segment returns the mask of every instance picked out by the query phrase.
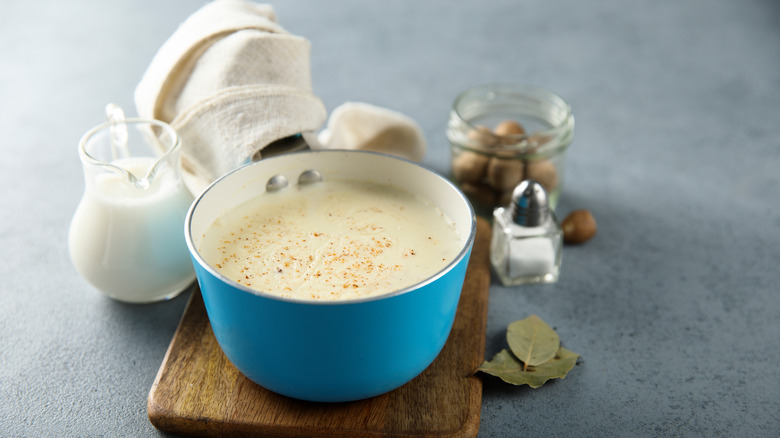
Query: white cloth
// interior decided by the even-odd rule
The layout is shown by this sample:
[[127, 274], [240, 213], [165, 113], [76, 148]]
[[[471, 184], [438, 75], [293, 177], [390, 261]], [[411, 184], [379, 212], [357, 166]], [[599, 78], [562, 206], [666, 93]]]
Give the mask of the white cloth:
[[135, 103], [140, 117], [161, 120], [171, 124], [182, 139], [182, 165], [185, 181], [195, 194], [216, 178], [254, 158], [261, 158], [263, 148], [274, 141], [307, 131], [316, 131], [323, 125], [327, 115], [323, 104], [312, 92], [309, 60], [310, 42], [304, 38], [289, 34], [278, 24], [272, 7], [239, 0], [216, 0], [206, 5], [187, 18], [159, 50], [136, 88]]
[[329, 118], [327, 128], [320, 133], [318, 137], [320, 143], [326, 148], [333, 148], [376, 151], [394, 155], [414, 161], [419, 162], [423, 159], [427, 148], [424, 134], [415, 121], [399, 112], [362, 102], [346, 102], [333, 110]]
[[425, 142], [422, 132], [414, 121], [400, 113], [368, 104], [347, 102], [335, 109], [326, 130], [316, 135], [328, 116], [323, 104], [312, 92], [310, 61], [310, 42], [305, 38], [289, 34], [277, 23], [273, 7], [242, 0], [216, 0], [207, 4], [186, 19], [158, 51], [135, 90], [135, 103], [140, 117], [160, 120], [170, 124], [182, 138], [181, 156], [184, 182], [195, 195], [221, 175], [252, 160], [261, 159], [263, 148], [278, 140], [300, 134], [312, 148], [359, 149], [379, 151], [421, 162], [425, 152]]

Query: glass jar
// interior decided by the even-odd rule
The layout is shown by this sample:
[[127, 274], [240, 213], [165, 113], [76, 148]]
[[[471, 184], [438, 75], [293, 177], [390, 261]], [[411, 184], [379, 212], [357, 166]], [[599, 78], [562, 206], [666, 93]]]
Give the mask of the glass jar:
[[451, 177], [471, 200], [477, 212], [489, 217], [496, 206], [505, 205], [509, 202], [514, 188], [524, 179], [531, 179], [540, 183], [548, 193], [550, 206], [553, 210], [557, 204], [564, 182], [564, 162], [565, 154], [573, 139], [574, 119], [570, 105], [556, 94], [541, 88], [522, 84], [501, 83], [481, 85], [465, 90], [455, 100], [449, 116], [446, 134], [451, 144]]

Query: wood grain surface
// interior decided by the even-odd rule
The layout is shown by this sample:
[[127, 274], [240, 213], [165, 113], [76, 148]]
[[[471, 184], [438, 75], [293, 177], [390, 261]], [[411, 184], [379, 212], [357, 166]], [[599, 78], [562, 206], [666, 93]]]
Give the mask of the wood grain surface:
[[480, 377], [470, 374], [483, 361], [488, 297], [490, 281], [489, 253], [490, 225], [480, 217], [477, 222], [477, 236], [468, 268], [453, 329], [440, 355], [423, 373], [407, 384], [389, 393], [360, 401], [341, 403], [319, 403], [296, 400], [268, 391], [244, 377], [224, 356], [212, 332], [199, 290], [194, 291], [149, 393], [148, 416], [153, 425], [163, 431], [181, 435], [211, 437], [234, 437], [255, 436], [278, 437], [472, 437], [477, 435], [481, 410], [482, 384]]

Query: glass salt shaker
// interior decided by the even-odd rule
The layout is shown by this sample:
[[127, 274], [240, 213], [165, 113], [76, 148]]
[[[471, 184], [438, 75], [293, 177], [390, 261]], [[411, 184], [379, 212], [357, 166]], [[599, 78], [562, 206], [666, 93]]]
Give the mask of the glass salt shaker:
[[505, 286], [535, 283], [552, 283], [557, 281], [562, 257], [562, 232], [561, 227], [550, 206], [547, 194], [541, 184], [533, 180], [524, 180], [516, 186], [512, 194], [511, 201], [508, 206], [494, 208], [494, 220], [491, 247], [491, 261], [498, 276]]

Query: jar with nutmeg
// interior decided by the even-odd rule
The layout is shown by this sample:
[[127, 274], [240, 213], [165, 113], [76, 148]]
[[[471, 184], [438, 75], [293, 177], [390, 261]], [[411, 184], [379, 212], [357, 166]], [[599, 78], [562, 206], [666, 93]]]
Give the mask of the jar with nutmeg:
[[564, 181], [564, 158], [573, 138], [574, 118], [570, 105], [559, 96], [547, 90], [529, 85], [504, 83], [481, 85], [466, 90], [457, 96], [450, 112], [446, 134], [451, 146], [451, 175], [453, 179], [470, 199], [478, 212], [489, 215], [494, 207], [507, 204], [511, 197], [513, 189], [523, 180], [531, 179], [541, 183], [548, 195], [551, 208], [556, 207]]

